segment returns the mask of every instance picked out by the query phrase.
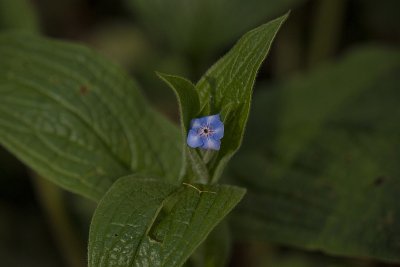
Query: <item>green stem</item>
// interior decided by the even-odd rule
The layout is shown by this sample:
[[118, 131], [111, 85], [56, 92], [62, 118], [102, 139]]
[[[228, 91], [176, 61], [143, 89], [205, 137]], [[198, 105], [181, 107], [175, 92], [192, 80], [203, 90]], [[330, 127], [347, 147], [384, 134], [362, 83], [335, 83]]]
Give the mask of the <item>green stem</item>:
[[35, 187], [38, 199], [47, 218], [52, 233], [65, 260], [70, 267], [86, 267], [86, 258], [84, 254], [85, 249], [82, 240], [76, 236], [76, 232], [72, 224], [65, 205], [61, 189], [52, 183], [41, 177], [32, 174], [32, 180]]
[[308, 54], [308, 66], [312, 67], [325, 60], [333, 56], [338, 46], [340, 39], [340, 35], [343, 24], [343, 18], [345, 14], [345, 11], [347, 0], [318, 0], [316, 8], [315, 16], [313, 20], [313, 26]]

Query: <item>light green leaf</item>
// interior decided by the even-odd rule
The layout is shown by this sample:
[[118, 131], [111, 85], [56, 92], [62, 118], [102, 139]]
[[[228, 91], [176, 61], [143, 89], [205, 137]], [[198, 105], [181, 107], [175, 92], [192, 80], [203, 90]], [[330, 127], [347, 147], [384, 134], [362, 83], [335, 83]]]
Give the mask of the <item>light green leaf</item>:
[[370, 257], [382, 260], [400, 262], [400, 206], [398, 201], [400, 170], [398, 160], [400, 156], [399, 100], [400, 94], [399, 86], [400, 52], [375, 48], [364, 48], [347, 56], [342, 61], [296, 77], [255, 96], [254, 115], [249, 124], [248, 138], [243, 148], [243, 152], [232, 164], [231, 173], [239, 184], [248, 188], [249, 193], [235, 215], [234, 223], [237, 237], [266, 240], [338, 255], [357, 257]]
[[26, 34], [12, 33], [0, 35], [0, 139], [0, 143], [28, 165], [43, 176], [70, 190], [98, 200], [118, 177], [134, 172], [145, 173], [164, 178], [172, 182], [178, 180], [182, 155], [179, 130], [164, 118], [151, 109], [140, 92], [136, 83], [129, 78], [127, 74], [89, 49], [76, 45], [46, 39]]
[[200, 98], [200, 104], [203, 115], [208, 115], [220, 113], [223, 119], [225, 126], [225, 134], [222, 140], [221, 149], [209, 164], [210, 174], [212, 182], [217, 181], [226, 164], [236, 151], [240, 147], [249, 113], [253, 86], [259, 68], [266, 57], [275, 36], [282, 24], [288, 18], [287, 14], [245, 34], [230, 51], [207, 71], [196, 85]]
[[183, 184], [178, 187], [159, 180], [145, 180], [132, 176], [128, 176], [118, 180], [100, 202], [92, 221], [89, 239], [89, 266], [169, 266], [182, 266], [190, 255], [216, 225], [243, 197], [245, 190], [237, 187], [216, 185]]

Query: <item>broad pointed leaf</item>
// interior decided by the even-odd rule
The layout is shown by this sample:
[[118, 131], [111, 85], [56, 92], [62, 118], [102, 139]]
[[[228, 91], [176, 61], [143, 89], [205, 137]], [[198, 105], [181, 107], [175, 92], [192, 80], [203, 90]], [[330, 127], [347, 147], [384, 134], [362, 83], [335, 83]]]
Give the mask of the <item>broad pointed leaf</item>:
[[136, 177], [128, 176], [118, 180], [100, 202], [92, 221], [89, 240], [89, 266], [150, 266], [154, 267], [163, 266], [181, 266], [196, 248], [216, 225], [240, 201], [246, 190], [237, 187], [218, 185], [208, 186], [196, 184], [183, 184], [178, 187], [158, 180], [140, 179]]
[[[183, 131], [185, 135], [188, 130], [190, 119], [193, 119], [195, 115], [204, 116], [218, 114], [222, 115], [225, 126], [225, 135], [222, 140], [221, 151], [217, 154], [214, 153], [210, 162], [207, 167], [200, 156], [196, 150], [190, 148], [186, 155], [190, 159], [192, 170], [199, 178], [198, 180], [204, 182], [216, 182], [223, 170], [226, 164], [240, 146], [249, 113], [252, 91], [258, 69], [265, 58], [276, 34], [282, 24], [286, 19], [288, 14], [259, 27], [245, 34], [231, 50], [205, 73], [196, 86], [197, 94], [194, 91], [191, 84], [182, 78], [169, 75], [161, 75], [161, 77], [176, 93], [180, 107]], [[197, 100], [198, 96], [200, 101], [200, 107], [198, 107]], [[191, 103], [196, 99], [196, 106]]]
[[179, 131], [176, 127], [154, 111], [145, 100], [134, 81], [130, 79], [126, 73], [92, 51], [81, 46], [46, 39], [26, 34], [13, 33], [0, 35], [0, 134], [0, 143], [41, 175], [70, 190], [97, 200], [105, 193], [116, 178], [134, 172], [140, 172], [162, 177], [175, 182], [179, 176], [182, 155]]
[[196, 85], [198, 91], [200, 96], [200, 104], [203, 115], [207, 115], [220, 113], [223, 118], [225, 125], [225, 134], [222, 140], [221, 149], [218, 154], [210, 164], [211, 178], [214, 183], [217, 180], [227, 162], [240, 147], [249, 113], [253, 87], [258, 70], [267, 55], [273, 40], [279, 29], [288, 16], [288, 13], [245, 34], [230, 51], [207, 71]]

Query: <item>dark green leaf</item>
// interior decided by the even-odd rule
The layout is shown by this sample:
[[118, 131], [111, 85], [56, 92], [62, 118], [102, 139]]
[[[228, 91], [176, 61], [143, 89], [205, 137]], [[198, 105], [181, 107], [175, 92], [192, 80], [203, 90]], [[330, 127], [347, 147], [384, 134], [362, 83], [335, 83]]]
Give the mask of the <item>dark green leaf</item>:
[[190, 127], [190, 123], [191, 119], [196, 118], [200, 111], [199, 97], [195, 87], [191, 82], [181, 77], [159, 73], [158, 75], [162, 80], [168, 84], [171, 89], [175, 92], [179, 106], [181, 116], [181, 124], [183, 136], [182, 135], [183, 143], [183, 149], [186, 154], [185, 161], [188, 161], [186, 171], [181, 175], [186, 175], [186, 178], [199, 178], [196, 180], [206, 183], [209, 179], [209, 173], [206, 165], [196, 150], [188, 149], [186, 142], [186, 137]]
[[144, 180], [131, 176], [119, 179], [101, 201], [94, 215], [90, 231], [89, 246], [89, 266], [181, 266], [200, 243], [205, 239], [208, 234], [216, 225], [240, 201], [246, 190], [237, 187], [216, 185], [210, 186], [195, 184], [183, 184], [179, 187], [157, 180]]
[[249, 135], [242, 154], [232, 163], [232, 174], [240, 185], [248, 187], [249, 192], [235, 217], [235, 228], [238, 235], [245, 238], [254, 238], [294, 245], [298, 247], [321, 250], [328, 253], [357, 257], [370, 257], [390, 261], [400, 261], [400, 208], [398, 197], [400, 190], [400, 170], [399, 166], [400, 150], [399, 106], [400, 92], [399, 88], [400, 52], [374, 48], [366, 48], [351, 54], [340, 62], [294, 78], [255, 96], [254, 115], [249, 125]]
[[198, 94], [195, 87], [191, 82], [184, 78], [177, 76], [159, 73], [157, 73], [160, 78], [169, 85], [170, 88], [173, 89], [177, 97], [178, 102], [180, 110], [181, 118], [181, 124], [183, 129], [184, 137], [187, 134], [191, 119], [198, 115], [200, 107], [199, 98]]
[[289, 9], [297, 6], [306, 1], [302, 0], [283, 0], [279, 1], [269, 0], [217, 0], [173, 0], [165, 1], [143, 0], [125, 0], [126, 4], [134, 13], [142, 24], [149, 28], [148, 32], [158, 39], [163, 48], [167, 47], [177, 52], [195, 58], [198, 62], [211, 56], [222, 47], [227, 45], [250, 29], [266, 21], [275, 17]]
[[202, 115], [208, 115], [220, 113], [223, 119], [225, 126], [225, 134], [222, 140], [221, 149], [209, 166], [211, 179], [214, 182], [218, 179], [228, 161], [238, 149], [241, 144], [249, 112], [253, 86], [259, 67], [267, 55], [273, 40], [279, 29], [288, 16], [287, 14], [245, 34], [230, 51], [207, 71], [196, 85], [196, 88], [199, 92]]
[[22, 30], [32, 32], [39, 32], [39, 23], [32, 1], [28, 0], [0, 0], [0, 30]]
[[225, 165], [239, 147], [241, 143], [250, 108], [251, 95], [257, 72], [262, 62], [265, 58], [276, 34], [282, 24], [286, 19], [288, 14], [259, 27], [244, 35], [232, 49], [206, 72], [194, 88], [190, 82], [177, 76], [165, 75], [159, 75], [176, 93], [181, 113], [183, 132], [186, 138], [190, 120], [197, 116], [205, 116], [220, 113], [225, 123], [225, 135], [222, 140], [221, 151], [217, 154], [212, 154], [213, 160], [206, 166], [207, 161], [204, 154], [203, 160], [195, 149], [188, 149], [187, 156], [190, 160], [190, 166], [201, 182], [215, 182], [219, 177]]
[[136, 83], [129, 78], [126, 73], [88, 49], [78, 45], [44, 39], [26, 34], [3, 34], [0, 38], [0, 123], [0, 143], [41, 175], [70, 190], [98, 200], [118, 177], [134, 172], [145, 173], [164, 178], [172, 182], [178, 179], [181, 166], [182, 153], [179, 132], [177, 128], [150, 108], [140, 92]]

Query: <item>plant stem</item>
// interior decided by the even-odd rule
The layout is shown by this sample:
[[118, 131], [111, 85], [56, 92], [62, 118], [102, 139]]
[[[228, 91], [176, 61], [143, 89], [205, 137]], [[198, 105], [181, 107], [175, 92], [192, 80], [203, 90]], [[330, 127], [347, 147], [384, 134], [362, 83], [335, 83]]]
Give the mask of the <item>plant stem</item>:
[[313, 20], [310, 44], [308, 54], [308, 66], [312, 67], [334, 55], [338, 46], [340, 39], [340, 35], [343, 24], [343, 18], [345, 14], [345, 11], [347, 0], [318, 0], [316, 3], [316, 7], [315, 16]]
[[84, 254], [85, 249], [81, 240], [77, 236], [66, 209], [65, 203], [63, 197], [63, 191], [58, 187], [49, 181], [36, 175], [32, 175], [32, 179], [38, 200], [47, 218], [49, 226], [60, 250], [68, 266], [75, 267], [86, 267], [86, 258]]

